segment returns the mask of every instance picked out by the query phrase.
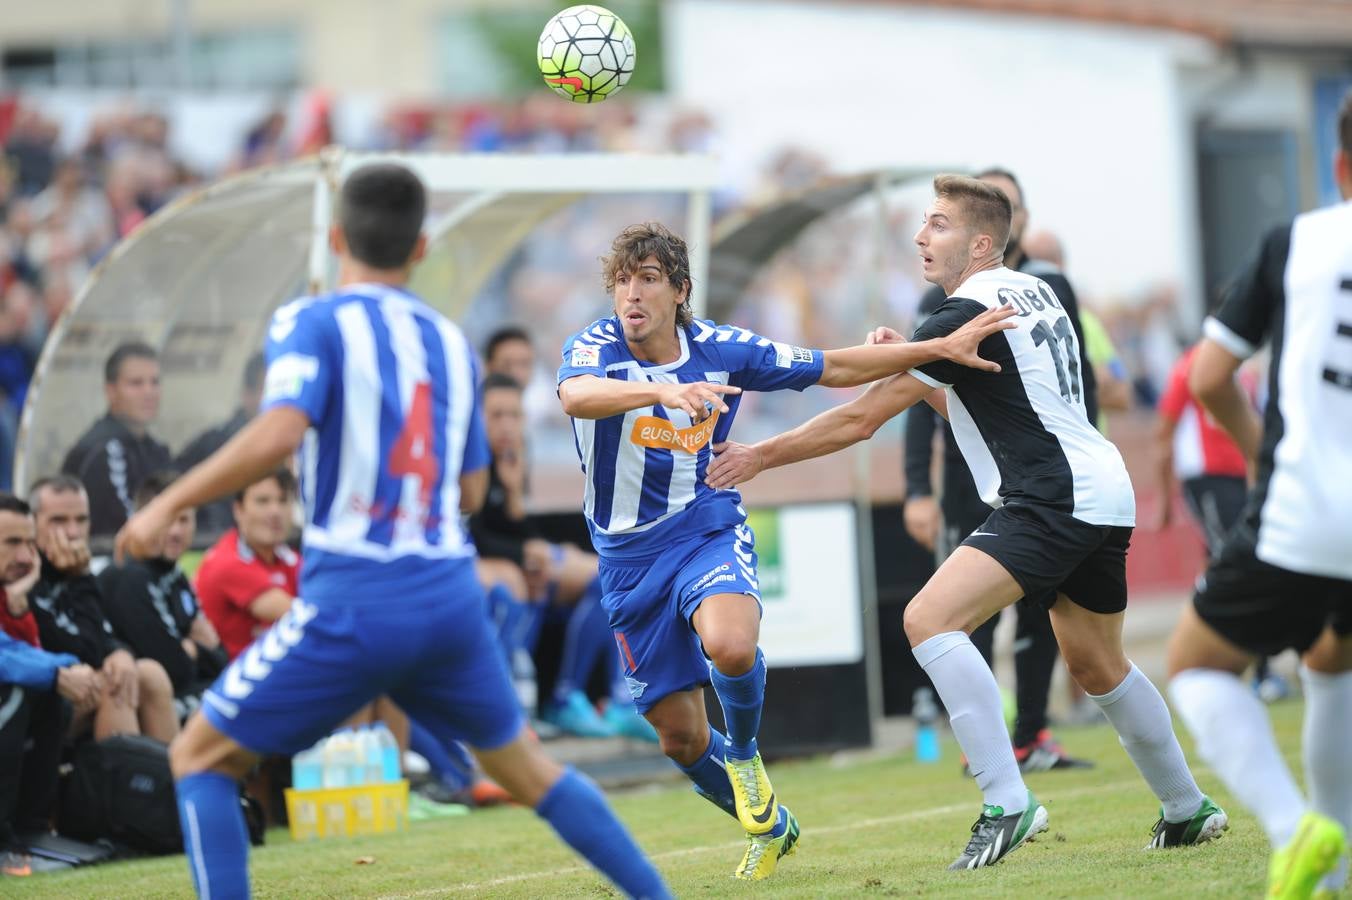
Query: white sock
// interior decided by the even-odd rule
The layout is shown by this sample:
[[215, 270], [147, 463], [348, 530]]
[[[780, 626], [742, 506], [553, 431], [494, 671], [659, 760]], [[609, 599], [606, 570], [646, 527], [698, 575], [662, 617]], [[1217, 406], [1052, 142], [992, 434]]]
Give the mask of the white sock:
[[1153, 684], [1132, 663], [1128, 673], [1120, 684], [1107, 694], [1090, 697], [1102, 710], [1119, 735], [1119, 741], [1163, 806], [1165, 821], [1186, 822], [1201, 808], [1204, 798], [1191, 773], [1173, 730], [1173, 724], [1167, 705]]
[[[1316, 811], [1336, 820], [1352, 834], [1352, 750], [1352, 672], [1333, 674], [1315, 672], [1302, 665], [1300, 673], [1304, 687], [1305, 709], [1303, 736], [1303, 755], [1311, 807]], [[1348, 861], [1345, 855], [1338, 868], [1321, 882], [1321, 886], [1337, 892], [1347, 882]]]
[[1280, 847], [1290, 840], [1307, 805], [1278, 749], [1265, 707], [1246, 684], [1230, 672], [1197, 668], [1179, 673], [1170, 684], [1171, 699], [1195, 739], [1198, 752], [1232, 793], [1257, 815], [1273, 847]]
[[948, 712], [953, 732], [968, 760], [986, 804], [1002, 807], [1006, 816], [1027, 809], [1028, 792], [1020, 773], [1004, 721], [1001, 695], [993, 674], [966, 633], [955, 631], [936, 635], [913, 648], [914, 655], [931, 679]]

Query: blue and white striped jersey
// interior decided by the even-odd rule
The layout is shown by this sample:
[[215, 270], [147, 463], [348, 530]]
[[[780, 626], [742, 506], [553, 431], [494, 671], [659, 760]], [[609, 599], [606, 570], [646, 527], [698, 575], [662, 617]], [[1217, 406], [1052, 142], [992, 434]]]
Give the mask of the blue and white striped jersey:
[[[586, 480], [584, 509], [595, 547], [604, 558], [640, 558], [656, 556], [672, 541], [734, 527], [747, 517], [737, 490], [715, 491], [703, 482], [712, 454], [710, 444], [726, 440], [740, 404], [740, 395], [727, 395], [728, 414], [714, 413], [696, 426], [686, 413], [658, 405], [599, 420], [573, 418], [575, 442]], [[681, 353], [675, 362], [658, 366], [638, 361], [629, 350], [618, 317], [600, 319], [569, 339], [564, 345], [558, 383], [582, 374], [621, 380], [676, 383], [705, 382], [727, 384], [754, 391], [801, 390], [821, 380], [824, 359], [822, 352], [775, 342], [742, 328], [698, 320], [678, 331]]]
[[383, 285], [351, 285], [334, 294], [299, 299], [276, 311], [269, 330], [263, 409], [290, 404], [304, 413], [312, 424], [301, 450], [301, 482], [306, 514], [301, 592], [307, 597], [339, 595], [379, 567], [380, 599], [432, 587], [446, 576], [446, 561], [471, 560], [475, 550], [460, 524], [460, 475], [486, 466], [490, 459], [477, 396], [477, 368], [471, 347], [459, 328], [409, 292]]

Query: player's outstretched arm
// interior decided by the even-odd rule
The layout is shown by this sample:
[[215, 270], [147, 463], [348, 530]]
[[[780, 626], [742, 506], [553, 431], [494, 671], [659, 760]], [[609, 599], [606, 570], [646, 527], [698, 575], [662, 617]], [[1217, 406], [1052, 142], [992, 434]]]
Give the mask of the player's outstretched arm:
[[114, 554], [120, 564], [128, 555], [143, 558], [157, 554], [163, 533], [180, 510], [199, 506], [248, 486], [282, 465], [297, 449], [310, 425], [308, 417], [295, 406], [279, 405], [264, 412], [252, 420], [215, 453], [190, 470], [129, 519], [116, 536]]
[[685, 412], [697, 423], [709, 415], [709, 407], [723, 413], [729, 411], [722, 395], [740, 393], [741, 389], [734, 386], [707, 382], [675, 383], [628, 382], [588, 375], [577, 375], [559, 384], [559, 395], [565, 413], [573, 418], [602, 419], [658, 404]]
[[793, 429], [753, 445], [725, 442], [714, 447], [716, 455], [706, 474], [706, 483], [715, 489], [729, 488], [750, 480], [763, 470], [829, 454], [871, 437], [885, 422], [922, 399], [934, 389], [905, 372], [877, 382], [856, 399], [821, 414]]
[[983, 359], [977, 352], [978, 344], [993, 333], [1015, 327], [1015, 323], [1006, 321], [1017, 312], [1015, 308], [1007, 305], [981, 313], [946, 336], [918, 342], [875, 343], [824, 352], [823, 374], [818, 384], [831, 387], [850, 387], [868, 383], [943, 358], [980, 371], [1000, 372], [999, 364]]
[[1196, 398], [1234, 439], [1246, 458], [1251, 461], [1256, 458], [1262, 438], [1262, 426], [1234, 375], [1244, 361], [1208, 336], [1199, 343], [1189, 374], [1189, 387]]

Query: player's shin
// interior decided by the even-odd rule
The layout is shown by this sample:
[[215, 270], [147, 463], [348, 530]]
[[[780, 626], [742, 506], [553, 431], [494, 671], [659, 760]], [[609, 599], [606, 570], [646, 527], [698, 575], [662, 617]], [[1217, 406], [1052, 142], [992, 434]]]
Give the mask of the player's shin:
[[1004, 721], [1001, 696], [994, 677], [981, 655], [964, 632], [955, 631], [937, 634], [914, 647], [913, 653], [934, 684], [948, 712], [953, 732], [967, 757], [986, 804], [1001, 807], [1005, 816], [1026, 810], [1029, 795], [1016, 762]]
[[672, 896], [658, 872], [611, 810], [601, 793], [591, 781], [569, 767], [536, 806], [536, 813], [553, 827], [560, 837], [629, 896], [639, 898], [667, 898]]
[[725, 769], [726, 737], [711, 727], [709, 744], [699, 759], [689, 766], [677, 765], [692, 782], [697, 793], [733, 817], [737, 818], [734, 794]]
[[1172, 679], [1169, 688], [1173, 704], [1194, 737], [1198, 753], [1235, 796], [1256, 813], [1273, 846], [1280, 847], [1292, 837], [1306, 805], [1279, 751], [1263, 704], [1237, 675], [1219, 670], [1194, 668], [1181, 672]]
[[[1322, 673], [1302, 666], [1301, 675], [1306, 703], [1302, 744], [1305, 769], [1311, 805], [1314, 810], [1339, 822], [1348, 834], [1352, 834], [1352, 755], [1347, 748], [1352, 747], [1352, 672]], [[1348, 879], [1348, 862], [1345, 856], [1339, 867], [1323, 880], [1322, 887], [1339, 891]]]
[[757, 647], [754, 664], [747, 672], [733, 676], [725, 674], [715, 666], [710, 668], [711, 681], [723, 709], [727, 730], [727, 756], [732, 759], [747, 760], [754, 758], [758, 751], [756, 739], [759, 729], [764, 699], [766, 675], [766, 664], [761, 650]]
[[1170, 822], [1186, 821], [1201, 808], [1204, 798], [1189, 770], [1182, 750], [1173, 731], [1173, 724], [1168, 708], [1159, 692], [1135, 665], [1131, 664], [1126, 676], [1112, 691], [1102, 695], [1090, 695], [1112, 724], [1125, 750], [1163, 806], [1163, 818]]
[[248, 855], [248, 837], [239, 800], [239, 785], [232, 777], [216, 772], [202, 772], [180, 778], [175, 785], [185, 850], [196, 891], [203, 898], [240, 898], [249, 896]]

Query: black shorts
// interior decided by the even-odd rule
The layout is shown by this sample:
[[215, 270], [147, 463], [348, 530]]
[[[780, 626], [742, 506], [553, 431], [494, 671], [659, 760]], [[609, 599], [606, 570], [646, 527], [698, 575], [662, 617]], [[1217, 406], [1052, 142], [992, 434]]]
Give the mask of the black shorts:
[[1126, 555], [1133, 529], [1129, 526], [1099, 526], [1087, 524], [1065, 513], [1034, 505], [1016, 504], [995, 509], [983, 524], [962, 542], [995, 558], [1015, 579], [1024, 590], [1026, 601], [1050, 609], [1059, 593], [1064, 593], [1076, 604], [1095, 613], [1112, 614], [1123, 612], [1127, 606]]
[[1183, 493], [1193, 516], [1203, 531], [1209, 557], [1214, 558], [1219, 552], [1224, 539], [1239, 520], [1244, 510], [1247, 497], [1247, 486], [1244, 478], [1224, 476], [1199, 476], [1182, 481]]
[[1232, 531], [1217, 559], [1212, 562], [1199, 584], [1193, 603], [1200, 618], [1229, 641], [1258, 656], [1272, 656], [1290, 647], [1300, 652], [1307, 650], [1330, 624], [1340, 636], [1352, 635], [1352, 581], [1298, 573], [1266, 563], [1256, 557], [1256, 533], [1246, 521]]

